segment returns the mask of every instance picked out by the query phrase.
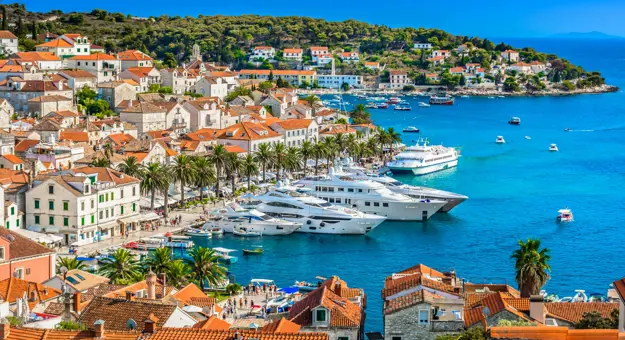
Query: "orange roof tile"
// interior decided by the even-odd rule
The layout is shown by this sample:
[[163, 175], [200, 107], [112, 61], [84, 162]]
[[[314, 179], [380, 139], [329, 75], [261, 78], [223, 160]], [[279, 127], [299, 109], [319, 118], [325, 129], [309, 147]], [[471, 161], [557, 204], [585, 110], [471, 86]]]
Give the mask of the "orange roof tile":
[[328, 50], [328, 47], [326, 46], [313, 46], [309, 48], [312, 50], [310, 51], [324, 51]]
[[282, 318], [278, 320], [266, 325], [262, 327], [262, 331], [265, 332], [275, 333], [288, 334], [298, 333], [301, 327], [297, 324], [286, 319], [286, 318], [282, 317]]
[[305, 332], [292, 334], [272, 333], [260, 331], [244, 330], [205, 330], [193, 328], [164, 328], [159, 330], [149, 338], [152, 340], [170, 340], [174, 339], [193, 340], [235, 340], [235, 334], [239, 335], [241, 340], [325, 340], [329, 340], [328, 333], [321, 333]]
[[619, 340], [619, 335], [618, 330], [614, 329], [569, 329], [565, 327], [540, 326], [536, 327], [490, 327], [490, 337], [497, 339], [524, 339], [547, 340]]
[[418, 264], [414, 266], [403, 270], [397, 273], [398, 274], [422, 274], [426, 276], [438, 278], [444, 278], [445, 276], [443, 273], [425, 265], [421, 264]]
[[61, 141], [68, 140], [74, 142], [89, 142], [89, 136], [87, 132], [75, 132], [61, 131], [59, 136], [59, 140]]
[[225, 148], [227, 152], [234, 153], [246, 153], [247, 151], [237, 145], [224, 145]]
[[246, 140], [255, 140], [271, 138], [281, 136], [277, 133], [264, 125], [250, 122], [242, 122], [237, 124], [233, 125], [221, 130], [217, 137], [219, 139]]
[[598, 311], [602, 317], [610, 317], [612, 311], [619, 308], [619, 303], [593, 302], [573, 302], [569, 303], [559, 302], [551, 302], [549, 303], [545, 303], [545, 307], [549, 316], [561, 319], [569, 322], [576, 323], [582, 319], [584, 313]]
[[[138, 179], [122, 173], [122, 172], [108, 168], [98, 167], [94, 167], [87, 166], [71, 169], [76, 174], [80, 173], [89, 174], [98, 174], [98, 182], [112, 182], [118, 185], [141, 182]], [[129, 288], [133, 286], [132, 285], [127, 287]]]
[[244, 75], [269, 75], [271, 72], [274, 76], [291, 75], [313, 75], [317, 72], [313, 70], [255, 70], [245, 69], [239, 71], [239, 74]]
[[273, 123], [278, 125], [281, 127], [286, 130], [305, 129], [309, 127], [312, 124], [313, 120], [311, 119], [287, 119], [289, 120], [284, 120]]
[[[0, 294], [4, 300], [8, 301], [11, 304], [16, 303], [17, 299], [23, 298], [25, 294], [28, 298], [28, 303], [31, 310], [38, 304], [59, 297], [62, 291], [46, 286], [42, 285], [44, 284], [27, 281], [15, 277], [11, 277], [4, 280], [0, 281]], [[36, 295], [36, 299], [31, 299], [32, 294]]]
[[20, 158], [12, 154], [7, 154], [0, 156], [4, 158], [13, 164], [20, 164], [25, 162]]
[[0, 39], [17, 39], [17, 37], [11, 32], [7, 30], [0, 30]]
[[152, 58], [146, 54], [140, 51], [136, 50], [128, 50], [126, 51], [120, 52], [117, 54], [117, 58], [121, 60], [132, 60], [136, 61], [141, 60], [152, 60]]
[[298, 48], [285, 48], [284, 51], [284, 53], [302, 53], [303, 51], [302, 49]]
[[34, 140], [26, 139], [19, 142], [19, 143], [15, 145], [15, 152], [17, 152], [21, 153], [25, 152], [31, 147], [37, 144], [39, 144], [39, 141], [38, 140]]
[[65, 47], [72, 47], [74, 46], [61, 38], [58, 38], [51, 41], [36, 45], [36, 47], [48, 47], [52, 48]]
[[34, 52], [19, 52], [18, 55], [21, 59], [27, 59], [37, 61], [61, 61], [61, 59], [50, 52], [36, 52], [32, 51]]
[[92, 54], [81, 56], [81, 55], [70, 58], [70, 60], [116, 60], [116, 58], [110, 55], [103, 53], [98, 53], [100, 52]]
[[231, 326], [231, 324], [230, 324], [224, 320], [223, 320], [218, 317], [213, 315], [207, 319], [194, 325], [193, 328], [197, 329], [210, 330], [224, 330], [222, 331], [228, 330]]
[[384, 310], [384, 314], [390, 314], [398, 311], [415, 305], [424, 302], [434, 303], [435, 299], [441, 299], [443, 296], [424, 290], [420, 290], [415, 292], [398, 297], [385, 303]]
[[117, 133], [119, 134], [112, 134], [106, 137], [109, 139], [117, 146], [122, 146], [131, 141], [136, 139], [131, 135], [122, 133]]
[[347, 327], [349, 328], [360, 327], [362, 312], [360, 307], [348, 300], [337, 295], [325, 286], [323, 286], [305, 296], [302, 300], [298, 301], [294, 304], [289, 312], [289, 319], [294, 322], [302, 326], [309, 326], [312, 322], [312, 309], [322, 306], [330, 311], [331, 318], [330, 323], [330, 327]]

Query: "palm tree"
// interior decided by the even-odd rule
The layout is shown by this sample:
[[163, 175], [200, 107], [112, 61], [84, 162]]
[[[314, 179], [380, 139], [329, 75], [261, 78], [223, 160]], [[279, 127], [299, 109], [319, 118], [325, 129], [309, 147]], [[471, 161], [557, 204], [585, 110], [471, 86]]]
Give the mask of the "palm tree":
[[314, 156], [313, 155], [312, 148], [313, 150], [313, 143], [307, 140], [302, 143], [302, 144], [299, 149], [301, 158], [302, 158], [303, 163], [304, 173], [306, 173], [307, 167], [307, 160]]
[[319, 175], [318, 174], [318, 163], [320, 158], [324, 158], [327, 154], [327, 150], [326, 145], [323, 141], [319, 141], [313, 145], [312, 149], [312, 153], [315, 159], [315, 176]]
[[380, 150], [378, 147], [378, 142], [375, 137], [370, 137], [366, 142], [367, 147], [370, 151], [373, 156], [376, 156]]
[[[222, 174], [222, 171], [226, 168], [226, 164], [228, 160], [228, 152], [224, 145], [216, 145], [213, 149], [211, 154], [210, 159], [214, 165], [216, 170], [216, 191], [218, 197], [220, 188], [220, 178]], [[234, 193], [234, 187], [233, 190]]]
[[251, 177], [257, 175], [259, 170], [257, 164], [252, 155], [248, 153], [244, 159], [243, 160], [241, 166], [241, 171], [243, 175], [247, 177], [247, 185], [249, 191], [251, 188]]
[[273, 157], [273, 154], [271, 149], [271, 145], [267, 143], [263, 143], [259, 145], [258, 144], [258, 149], [255, 154], [254, 159], [259, 163], [261, 163], [263, 175], [263, 182], [267, 181], [266, 180], [266, 168], [268, 163], [272, 161]]
[[204, 199], [203, 198], [204, 188], [207, 187], [216, 182], [216, 176], [214, 167], [210, 160], [204, 157], [195, 157], [193, 160], [196, 169], [195, 184], [200, 190], [200, 200]]
[[235, 180], [241, 169], [242, 165], [241, 159], [239, 158], [238, 154], [234, 153], [226, 153], [226, 167], [228, 174], [229, 179], [231, 180], [232, 191], [233, 196], [236, 188], [235, 184]]
[[380, 147], [382, 158], [384, 165], [386, 165], [386, 157], [384, 153], [384, 146], [392, 142], [392, 138], [387, 131], [382, 128], [380, 128], [375, 136], [376, 140]]
[[141, 276], [140, 266], [135, 259], [133, 254], [127, 250], [123, 248], [119, 249], [109, 257], [103, 259], [99, 269], [99, 274], [109, 278], [111, 284], [131, 284], [140, 274]]
[[549, 249], [546, 248], [540, 249], [541, 243], [539, 239], [528, 239], [527, 242], [518, 241], [519, 249], [515, 250], [511, 256], [515, 261], [516, 278], [519, 289], [521, 293], [521, 297], [527, 298], [533, 295], [539, 294], [541, 287], [548, 281], [550, 277], [548, 272], [552, 269], [548, 263], [551, 258], [549, 254]]
[[137, 162], [137, 158], [134, 156], [129, 156], [131, 157], [126, 158], [123, 162], [119, 164], [117, 170], [124, 173], [125, 174], [132, 177], [139, 177], [141, 173], [141, 164]]
[[274, 164], [276, 168], [276, 178], [279, 182], [280, 178], [280, 173], [285, 164], [286, 152], [286, 146], [282, 143], [275, 143], [273, 147], [273, 158]]
[[389, 145], [391, 153], [392, 155], [393, 151], [393, 145], [396, 143], [401, 143], [401, 135], [399, 132], [395, 131], [393, 127], [389, 127], [387, 130], [388, 137], [390, 142]]
[[151, 252], [146, 260], [145, 259], [143, 265], [145, 268], [149, 268], [154, 272], [159, 274], [164, 273], [168, 274], [168, 267], [172, 260], [171, 248], [164, 247], [162, 248], [158, 248], [153, 252]]
[[154, 211], [156, 191], [163, 189], [163, 167], [160, 163], [156, 162], [152, 162], [147, 165], [141, 168], [141, 180], [140, 188], [143, 195], [151, 195], [151, 209]]
[[360, 124], [369, 122], [370, 120], [370, 114], [367, 110], [365, 105], [363, 104], [357, 104], [354, 108], [349, 114], [350, 118], [352, 119], [352, 123], [356, 124]]
[[167, 270], [167, 283], [173, 286], [178, 288], [186, 286], [189, 282], [189, 278], [191, 275], [190, 267], [182, 260], [174, 260], [169, 263]]
[[346, 136], [345, 134], [341, 133], [337, 133], [334, 137], [334, 144], [335, 144], [337, 148], [338, 153], [339, 157], [345, 149], [347, 141]]
[[203, 291], [205, 287], [205, 283], [215, 286], [222, 282], [226, 276], [226, 269], [218, 263], [220, 256], [216, 254], [214, 250], [204, 247], [195, 247], [187, 254], [191, 257], [186, 261], [191, 270], [191, 276], [195, 282], [199, 285]]
[[103, 146], [103, 153], [105, 158], [110, 161], [110, 160], [112, 157], [114, 152], [113, 150], [113, 146], [110, 142], [106, 142]]
[[161, 182], [162, 186], [160, 190], [164, 196], [164, 208], [163, 206], [164, 218], [167, 219], [168, 217], [169, 191], [171, 185], [174, 181], [174, 173], [172, 165], [163, 165], [161, 168], [162, 173]]
[[185, 184], [192, 183], [195, 177], [195, 164], [189, 156], [184, 154], [180, 154], [174, 158], [175, 163], [172, 168], [175, 178], [179, 181], [180, 185], [180, 191], [181, 197], [180, 204], [184, 204], [184, 188]]
[[286, 151], [286, 153], [283, 166], [285, 171], [295, 172], [301, 170], [301, 156], [298, 148], [294, 147], [289, 147]]
[[302, 100], [306, 101], [309, 106], [311, 106], [312, 110], [312, 116], [315, 116], [316, 110], [315, 105], [316, 103], [321, 101], [321, 99], [315, 95], [310, 95], [306, 97]]
[[110, 161], [105, 158], [96, 158], [91, 161], [90, 165], [94, 167], [109, 167], [110, 165]]
[[353, 157], [353, 151], [354, 147], [357, 145], [359, 137], [358, 139], [355, 134], [352, 133], [347, 135], [345, 142], [344, 150], [346, 150], [349, 155]]
[[77, 269], [82, 270], [86, 268], [86, 265], [83, 260], [79, 260], [75, 257], [59, 257], [57, 260], [57, 265], [56, 263], [57, 270], [63, 267], [67, 269], [68, 270], [72, 270]]
[[334, 165], [334, 162], [336, 155], [338, 151], [338, 147], [336, 143], [336, 140], [334, 136], [328, 136], [330, 137], [326, 137], [323, 141], [325, 145], [326, 153], [327, 169], [329, 174], [330, 168], [330, 164]]

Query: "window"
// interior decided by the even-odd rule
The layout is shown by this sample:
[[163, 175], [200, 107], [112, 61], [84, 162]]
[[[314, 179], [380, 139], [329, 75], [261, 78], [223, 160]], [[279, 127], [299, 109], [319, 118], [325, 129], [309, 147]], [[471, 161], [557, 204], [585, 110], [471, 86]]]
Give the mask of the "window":
[[364, 191], [362, 189], [358, 189], [358, 192], [362, 193]]
[[26, 270], [26, 275], [30, 275], [31, 271], [30, 267], [29, 269], [28, 267]]
[[344, 192], [344, 188], [340, 187], [338, 188], [338, 192]]
[[54, 201], [49, 201], [49, 210], [54, 210]]
[[91, 208], [92, 210], [95, 206], [95, 200], [92, 199], [91, 202]]
[[16, 277], [20, 279], [24, 279], [24, 269], [22, 268], [18, 268], [15, 270], [15, 274], [14, 277]]
[[9, 214], [14, 215], [15, 215], [15, 207], [11, 207], [10, 211], [11, 213]]
[[81, 220], [81, 226], [84, 226], [85, 224], [85, 217], [82, 217]]
[[84, 193], [86, 194], [90, 192], [90, 187], [89, 185], [85, 185]]
[[366, 201], [365, 204], [365, 206], [370, 206], [371, 205], [370, 202]]
[[348, 192], [354, 192], [354, 189], [352, 188], [348, 188]]
[[123, 200], [124, 197], [124, 190], [122, 189], [120, 189], [120, 195]]
[[7, 221], [6, 224], [6, 228], [9, 229], [10, 229], [10, 221]]
[[123, 215], [124, 213], [124, 206], [121, 206], [120, 209], [120, 214]]
[[114, 192], [111, 192], [111, 200], [114, 200]]
[[63, 209], [64, 211], [68, 211], [69, 209], [69, 203], [68, 201], [64, 201], [63, 204]]
[[35, 201], [34, 199], [34, 207], [35, 209], [39, 209], [40, 207], [40, 202], [37, 198]]
[[383, 203], [383, 207], [389, 207], [389, 204], [387, 203]]
[[109, 193], [106, 193], [105, 196], [105, 201], [108, 202], [109, 200]]
[[419, 319], [418, 323], [421, 324], [425, 324], [429, 323], [429, 310], [419, 310]]
[[392, 340], [402, 340], [402, 338], [400, 337], [392, 337]]
[[40, 216], [36, 215], [34, 217], [35, 224], [40, 224]]
[[81, 211], [84, 211], [85, 209], [85, 202], [83, 202], [85, 201], [81, 202]]
[[20, 221], [19, 217], [16, 221], [16, 226], [19, 227], [20, 227]]
[[349, 337], [338, 337], [337, 340], [349, 340]]
[[133, 203], [132, 206], [132, 211], [135, 212], [136, 210], [136, 203]]
[[109, 218], [109, 210], [106, 210], [105, 212], [106, 218]]
[[95, 223], [95, 215], [91, 215], [91, 224]]
[[5, 248], [6, 247], [2, 246], [0, 248], [0, 260], [5, 260]]
[[55, 224], [54, 221], [54, 216], [49, 216], [49, 225], [53, 225]]
[[135, 196], [136, 194], [136, 188], [134, 187], [132, 187], [132, 196]]
[[326, 322], [326, 310], [324, 309], [320, 309], [316, 311], [316, 319], [314, 319], [318, 322]]
[[63, 220], [63, 225], [65, 226], [69, 226], [69, 219], [68, 217], [64, 217]]
[[99, 214], [99, 218], [100, 220], [103, 219], [103, 211], [100, 211]]
[[49, 185], [49, 194], [54, 194], [54, 187], [53, 185]]
[[104, 200], [104, 196], [103, 195], [99, 195], [99, 203], [102, 203]]
[[374, 202], [374, 206], [377, 207], [379, 207], [379, 202]]

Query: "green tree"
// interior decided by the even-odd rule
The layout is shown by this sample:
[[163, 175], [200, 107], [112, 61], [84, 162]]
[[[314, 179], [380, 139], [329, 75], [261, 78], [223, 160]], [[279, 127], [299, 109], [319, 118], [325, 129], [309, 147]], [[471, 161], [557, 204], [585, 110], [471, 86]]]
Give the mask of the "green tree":
[[56, 265], [57, 269], [57, 273], [60, 273], [59, 269], [63, 267], [68, 270], [72, 270], [76, 269], [83, 270], [87, 267], [83, 260], [78, 260], [77, 257], [60, 257], [57, 259], [57, 263]]
[[177, 61], [173, 53], [170, 52], [166, 52], [164, 55], [163, 65], [170, 68], [173, 68], [177, 66]]
[[8, 30], [8, 17], [6, 9], [6, 6], [2, 6], [2, 30]]
[[242, 162], [237, 153], [226, 153], [226, 160], [225, 167], [227, 170], [227, 176], [231, 182], [231, 187], [234, 195], [236, 191], [236, 185], [235, 181], [240, 171], [242, 164]]
[[38, 31], [38, 27], [36, 22], [33, 21], [32, 24], [31, 28], [32, 28], [31, 34], [32, 40], [37, 40]]
[[259, 86], [260, 91], [265, 92], [263, 93], [268, 93], [270, 89], [274, 88], [273, 87], [273, 83], [269, 81], [264, 81], [260, 83]]
[[251, 90], [245, 87], [240, 86], [235, 88], [235, 89], [228, 93], [224, 99], [224, 101], [229, 102], [233, 100], [239, 96], [247, 96], [251, 95]]
[[318, 166], [319, 160], [325, 158], [328, 154], [329, 151], [326, 144], [325, 143], [321, 141], [317, 141], [312, 147], [311, 151], [313, 156], [315, 160], [315, 176], [319, 175], [318, 174]]
[[321, 99], [315, 95], [309, 95], [305, 97], [304, 98], [303, 100], [311, 107], [312, 111], [312, 115], [315, 116], [316, 112], [316, 104], [319, 102], [321, 102]]
[[465, 86], [466, 84], [466, 79], [463, 73], [460, 77], [459, 81], [459, 85], [461, 86]]
[[[219, 144], [214, 146], [210, 158], [211, 162], [214, 164], [216, 171], [215, 170], [216, 178], [216, 182], [215, 189], [218, 194], [220, 190], [220, 179], [224, 170], [225, 170], [227, 165], [229, 152], [227, 150], [224, 145]], [[233, 193], [235, 189], [234, 186], [232, 189]]]
[[247, 180], [247, 186], [248, 190], [251, 190], [251, 177], [254, 176], [258, 175], [259, 170], [257, 164], [252, 155], [248, 153], [244, 159], [243, 160], [241, 166], [241, 171], [244, 176], [246, 176]]
[[131, 252], [125, 249], [119, 249], [109, 257], [102, 259], [101, 264], [98, 270], [99, 274], [109, 278], [111, 284], [130, 284], [136, 282], [138, 277], [141, 275], [140, 266]]
[[173, 94], [173, 91], [171, 87], [165, 86], [160, 86], [158, 90], [158, 93], [165, 94]]
[[519, 249], [515, 250], [511, 256], [515, 261], [516, 280], [522, 297], [529, 298], [530, 296], [539, 294], [541, 288], [550, 278], [549, 274], [550, 268], [549, 262], [551, 258], [549, 254], [549, 249], [546, 248], [540, 249], [541, 243], [539, 239], [528, 239], [527, 242], [518, 241]]
[[89, 329], [87, 327], [87, 326], [82, 323], [77, 322], [72, 320], [64, 320], [60, 322], [55, 326], [55, 329], [60, 330], [80, 330], [80, 331]]
[[148, 88], [148, 92], [151, 93], [155, 93], [159, 92], [160, 86], [160, 84], [150, 84]]
[[195, 184], [200, 190], [200, 200], [204, 199], [204, 188], [209, 186], [216, 182], [217, 178], [216, 177], [215, 169], [213, 165], [210, 160], [204, 157], [197, 157], [193, 159], [196, 169]]
[[313, 143], [309, 140], [305, 140], [302, 144], [299, 149], [300, 157], [301, 155], [303, 165], [304, 173], [306, 173], [307, 167], [307, 162], [312, 156], [313, 158], [313, 150], [312, 152], [313, 147]]
[[349, 114], [353, 124], [364, 124], [371, 123], [370, 114], [367, 110], [365, 105], [363, 104], [357, 104], [354, 108]]
[[118, 165], [117, 170], [129, 176], [137, 178], [141, 178], [141, 164], [137, 162], [137, 158], [134, 156], [129, 156], [131, 157], [126, 158], [123, 162]]
[[232, 284], [228, 284], [225, 289], [227, 293], [231, 295], [235, 295], [241, 292], [242, 291], [242, 287], [240, 284], [234, 283], [230, 283]]
[[150, 209], [153, 210], [155, 209], [155, 200], [156, 192], [162, 190], [164, 186], [163, 179], [163, 167], [160, 163], [156, 162], [151, 162], [146, 166], [142, 166], [139, 171], [140, 176], [142, 180], [140, 184], [141, 193], [145, 196], [149, 195], [151, 200], [151, 204]]
[[580, 321], [575, 324], [575, 329], [618, 329], [619, 321], [619, 308], [614, 308], [611, 313], [609, 317], [603, 317], [599, 311], [584, 312]]
[[286, 150], [286, 146], [282, 143], [275, 143], [273, 146], [273, 153], [272, 157], [273, 163], [276, 168], [276, 180], [280, 182], [281, 176], [280, 174], [285, 164]]
[[203, 291], [208, 283], [209, 286], [218, 286], [226, 277], [226, 269], [218, 263], [220, 256], [216, 254], [214, 250], [203, 247], [195, 247], [188, 253], [189, 257], [186, 261], [191, 270], [191, 277], [199, 286]]
[[346, 92], [350, 90], [350, 87], [348, 83], [344, 82], [341, 84], [341, 88], [343, 91], [347, 91]]
[[181, 260], [174, 260], [169, 263], [167, 270], [167, 283], [175, 287], [180, 288], [185, 286], [189, 283], [189, 279], [191, 276], [191, 270], [188, 264]]
[[266, 182], [266, 178], [267, 164], [273, 160], [273, 153], [270, 144], [266, 143], [261, 143], [258, 147], [258, 149], [255, 154], [254, 158], [257, 162], [261, 164], [263, 175], [263, 182]]
[[96, 167], [110, 167], [110, 160], [105, 157], [101, 157], [103, 158], [96, 157], [98, 158], [94, 158], [90, 163], [91, 166]]
[[184, 204], [185, 196], [184, 188], [185, 184], [192, 183], [195, 177], [195, 164], [189, 156], [184, 154], [181, 154], [177, 156], [176, 155], [172, 169], [175, 177], [180, 184], [180, 193], [181, 197], [180, 204]]
[[150, 252], [149, 256], [145, 259], [143, 264], [145, 269], [150, 269], [154, 272], [158, 274], [166, 273], [168, 277], [169, 266], [172, 261], [172, 249], [165, 247], [160, 248], [156, 248], [154, 252]]
[[86, 85], [76, 93], [76, 96], [78, 100], [78, 103], [84, 106], [88, 105], [94, 101], [97, 95], [97, 93], [93, 90], [87, 86]]
[[270, 71], [268, 78], [268, 79], [271, 83], [274, 79], [273, 71]]

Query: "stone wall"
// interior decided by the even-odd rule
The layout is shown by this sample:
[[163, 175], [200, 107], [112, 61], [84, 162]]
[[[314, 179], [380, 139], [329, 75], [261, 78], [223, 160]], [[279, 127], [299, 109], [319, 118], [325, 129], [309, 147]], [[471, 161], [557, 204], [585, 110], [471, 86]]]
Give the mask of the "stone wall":
[[457, 334], [459, 330], [463, 330], [463, 321], [436, 321], [432, 320], [430, 324], [418, 324], [418, 313], [419, 309], [430, 309], [430, 305], [422, 303], [389, 314], [384, 316], [384, 340], [391, 340], [395, 337], [399, 337], [403, 340], [413, 340], [418, 339], [429, 340], [433, 340], [438, 336], [446, 334]]

